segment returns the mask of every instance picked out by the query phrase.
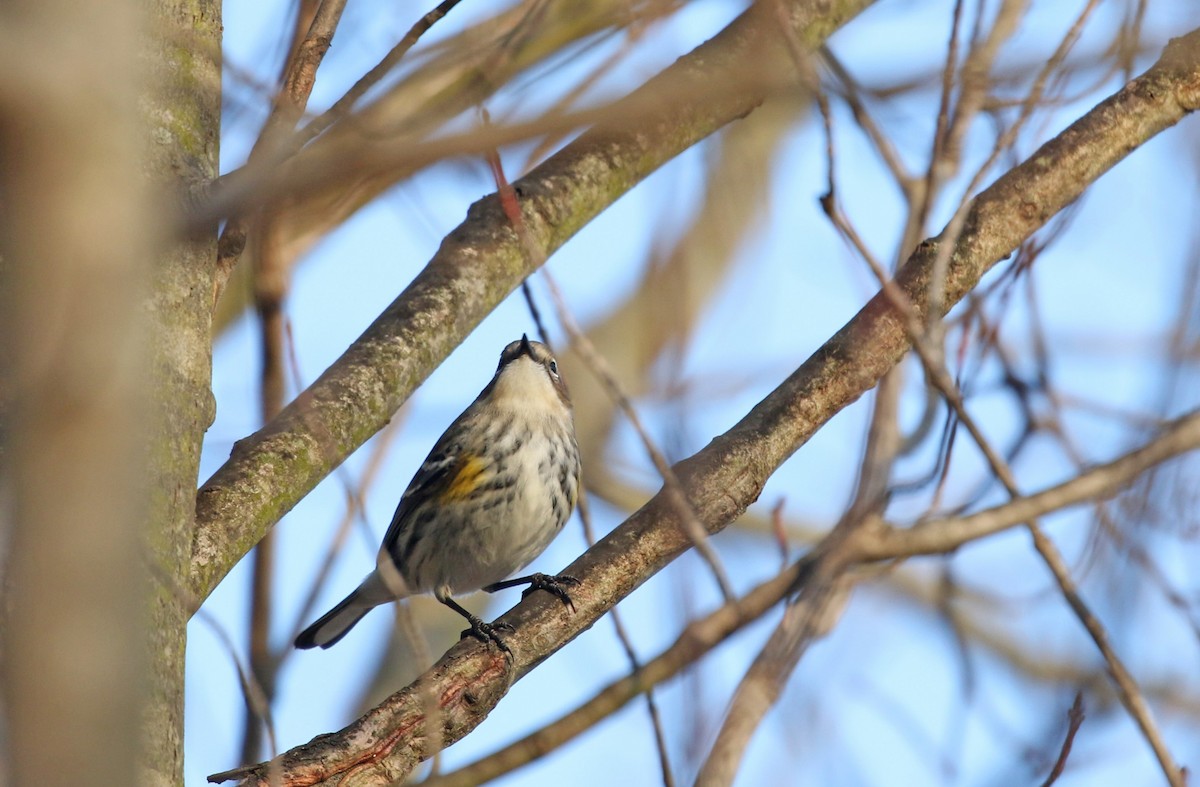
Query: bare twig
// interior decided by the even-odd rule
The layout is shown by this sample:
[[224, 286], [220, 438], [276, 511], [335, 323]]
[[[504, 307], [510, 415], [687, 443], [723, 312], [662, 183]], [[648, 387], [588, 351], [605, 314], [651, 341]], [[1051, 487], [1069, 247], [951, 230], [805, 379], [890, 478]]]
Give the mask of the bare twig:
[[701, 557], [708, 566], [721, 593], [727, 603], [735, 597], [727, 573], [708, 540], [708, 535], [684, 493], [678, 478], [670, 464], [649, 435], [635, 409], [605, 361], [568, 311], [563, 297], [554, 280], [547, 271], [543, 270], [544, 277], [557, 309], [560, 322], [571, 336], [573, 348], [605, 387], [612, 399], [624, 413], [637, 433], [644, 447], [664, 482], [664, 488], [672, 505], [678, 508], [684, 530]]
[[861, 87], [849, 71], [828, 47], [822, 47], [819, 53], [821, 61], [841, 85], [840, 95], [849, 107], [856, 122], [868, 139], [899, 188], [909, 202], [913, 202], [914, 182], [894, 144], [886, 135], [872, 116], [867, 106]]
[[[270, 113], [250, 153], [250, 160], [271, 156], [271, 152], [288, 130], [294, 128], [303, 113], [315, 82], [316, 72], [328, 49], [346, 4], [346, 0], [323, 0], [303, 40], [292, 51], [282, 89], [276, 97]], [[245, 216], [236, 216], [227, 222], [218, 240], [217, 287], [213, 294], [214, 306], [224, 285], [243, 252], [251, 225]]]
[[[516, 194], [507, 180], [498, 152], [491, 150], [487, 158], [495, 180], [498, 194], [515, 232], [520, 236], [528, 259], [539, 267], [545, 261], [537, 261], [531, 256], [539, 253], [524, 224]], [[674, 783], [665, 736], [653, 691], [648, 690], [645, 694], [663, 775], [664, 785], [672, 787]], [[642, 668], [631, 640], [616, 609], [611, 612], [614, 629], [635, 675]], [[547, 334], [527, 279], [522, 284], [522, 291], [528, 307], [542, 341], [549, 344]], [[581, 488], [578, 507], [588, 547], [595, 545], [595, 537], [591, 522], [586, 490]]]
[[[243, 739], [242, 762], [251, 762], [259, 756], [258, 747], [247, 753], [246, 741], [251, 739], [250, 726], [266, 730], [270, 752], [278, 752], [278, 747], [272, 711], [272, 703], [268, 693], [260, 682], [253, 664], [245, 665], [237, 655], [238, 650], [229, 634], [216, 618], [201, 608], [196, 617], [209, 626], [228, 655], [235, 669], [247, 708], [247, 729]], [[255, 654], [251, 652], [252, 660]]]
[[[672, 787], [675, 783], [665, 731], [653, 686], [647, 686], [644, 692], [647, 709], [654, 735], [664, 787]], [[631, 675], [640, 675], [645, 669], [633, 647], [632, 640], [625, 626], [619, 609], [613, 607], [608, 616], [612, 623], [619, 642], [631, 667]], [[589, 548], [594, 545], [596, 541], [591, 523], [590, 508], [586, 491], [580, 494], [579, 510]]]
[[[376, 478], [393, 440], [400, 430], [401, 420], [396, 420], [387, 426], [379, 435], [367, 459], [361, 476], [356, 484], [342, 477], [343, 494], [345, 501], [345, 509], [332, 537], [316, 574], [310, 584], [290, 631], [289, 642], [307, 625], [316, 608], [317, 601], [331, 573], [335, 559], [345, 542], [356, 519], [361, 518], [366, 495]], [[293, 651], [289, 649], [280, 655], [281, 662], [286, 661]]]
[[[726, 602], [736, 597], [719, 558], [708, 542], [707, 533], [692, 510], [669, 463], [648, 433], [630, 400], [604, 360], [570, 313], [560, 290], [548, 271], [543, 268], [543, 275], [555, 306], [560, 323], [571, 338], [572, 347], [606, 389], [612, 400], [626, 415], [663, 480], [670, 499], [679, 508], [686, 532], [693, 542], [699, 555], [707, 563]], [[526, 226], [516, 194], [505, 178], [498, 155], [492, 154], [488, 159], [498, 184], [498, 193], [501, 204], [518, 237], [530, 268], [542, 268], [547, 255], [538, 245]]]
[[1068, 721], [1068, 727], [1057, 759], [1045, 781], [1042, 783], [1042, 787], [1050, 787], [1058, 778], [1062, 774], [1071, 751], [1074, 739], [1084, 719], [1084, 714], [1082, 700], [1082, 692], [1078, 692], [1067, 715]]
[[1111, 462], [1097, 466], [1063, 483], [1039, 493], [1018, 497], [1004, 504], [970, 515], [925, 521], [910, 529], [886, 528], [874, 532], [862, 544], [867, 551], [862, 557], [874, 560], [946, 553], [962, 545], [1063, 508], [1111, 496], [1149, 469], [1175, 456], [1200, 448], [1200, 411], [1195, 411], [1170, 424], [1145, 445]]

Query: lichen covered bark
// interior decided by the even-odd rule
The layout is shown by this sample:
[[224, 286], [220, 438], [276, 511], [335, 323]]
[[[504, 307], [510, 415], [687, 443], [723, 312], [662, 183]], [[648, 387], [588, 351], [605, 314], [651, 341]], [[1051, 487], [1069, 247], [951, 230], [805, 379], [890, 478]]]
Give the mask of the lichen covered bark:
[[[156, 258], [147, 309], [150, 320], [152, 366], [147, 384], [152, 396], [147, 415], [151, 433], [149, 467], [150, 509], [146, 528], [152, 575], [148, 591], [149, 668], [144, 719], [143, 782], [148, 785], [182, 785], [184, 670], [187, 622], [192, 610], [184, 590], [194, 525], [194, 488], [198, 473], [201, 440], [215, 413], [211, 389], [211, 327], [216, 233], [173, 244]], [[217, 175], [220, 120], [220, 3], [210, 0], [157, 0], [153, 5], [144, 61], [151, 70], [152, 85], [143, 103], [149, 133], [147, 174], [164, 195], [195, 192]]]

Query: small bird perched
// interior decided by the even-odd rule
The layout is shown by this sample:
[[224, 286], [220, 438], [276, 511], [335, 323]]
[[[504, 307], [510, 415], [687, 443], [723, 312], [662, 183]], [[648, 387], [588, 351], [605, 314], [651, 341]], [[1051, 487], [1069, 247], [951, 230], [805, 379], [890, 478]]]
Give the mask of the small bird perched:
[[375, 606], [427, 591], [471, 622], [468, 633], [508, 651], [495, 629], [504, 627], [485, 623], [458, 604], [451, 596], [481, 589], [490, 592], [522, 584], [549, 591], [571, 608], [571, 601], [563, 586], [579, 584], [573, 577], [538, 574], [502, 581], [537, 558], [562, 528], [576, 504], [581, 467], [567, 387], [547, 346], [524, 337], [505, 346], [493, 379], [438, 440], [402, 496], [379, 550], [376, 569], [346, 598], [296, 637], [296, 648], [331, 647]]

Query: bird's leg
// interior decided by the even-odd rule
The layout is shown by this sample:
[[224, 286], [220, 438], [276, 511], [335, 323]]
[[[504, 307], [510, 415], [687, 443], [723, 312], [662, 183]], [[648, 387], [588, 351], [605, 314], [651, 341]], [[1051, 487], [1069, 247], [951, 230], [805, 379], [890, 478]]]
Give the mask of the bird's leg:
[[577, 586], [581, 584], [580, 580], [572, 576], [562, 574], [558, 575], [549, 575], [541, 573], [535, 573], [527, 576], [511, 579], [491, 584], [482, 588], [485, 592], [492, 593], [504, 589], [525, 584], [530, 585], [522, 592], [522, 599], [536, 590], [544, 590], [556, 596], [574, 613], [575, 607], [564, 586]]
[[470, 628], [462, 632], [462, 638], [471, 635], [484, 642], [492, 641], [511, 659], [512, 654], [510, 649], [500, 638], [497, 632], [504, 630], [510, 631], [514, 629], [509, 623], [500, 623], [490, 624], [485, 622], [471, 613], [455, 601], [446, 589], [439, 589], [434, 593], [437, 600], [449, 607], [468, 620], [472, 624]]

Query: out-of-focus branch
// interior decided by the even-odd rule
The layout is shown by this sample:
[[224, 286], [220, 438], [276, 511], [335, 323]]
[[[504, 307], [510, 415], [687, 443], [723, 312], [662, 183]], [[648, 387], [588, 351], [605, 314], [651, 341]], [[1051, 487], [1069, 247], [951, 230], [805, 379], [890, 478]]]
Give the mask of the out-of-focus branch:
[[[366, 107], [346, 116], [339, 111], [316, 121], [315, 131], [331, 119], [338, 121], [309, 146], [316, 154], [338, 156], [368, 140], [383, 140], [401, 148], [409, 144], [404, 138], [420, 139], [457, 114], [475, 107], [513, 80], [580, 41], [624, 25], [639, 24], [671, 11], [672, 4], [663, 0], [592, 0], [564, 5], [537, 0], [527, 0], [492, 16], [442, 43], [420, 63], [420, 67]], [[280, 215], [280, 247], [289, 265], [317, 240], [370, 201], [413, 173], [417, 166], [396, 166], [358, 169], [351, 179], [312, 184], [311, 188], [290, 190], [288, 209]], [[233, 191], [252, 190], [278, 166], [250, 166], [222, 177], [217, 190], [233, 184]], [[367, 83], [396, 65], [391, 53], [363, 78]], [[412, 38], [431, 15], [426, 13], [405, 37]], [[312, 135], [307, 126], [301, 133], [301, 140]], [[344, 100], [355, 100], [353, 87]], [[403, 40], [394, 52], [404, 48]]]
[[[250, 159], [270, 158], [274, 147], [278, 146], [303, 114], [316, 79], [316, 72], [331, 44], [333, 36], [345, 7], [347, 0], [322, 0], [305, 35], [290, 51], [290, 61], [286, 64], [282, 89], [276, 97], [270, 113], [250, 153]], [[236, 215], [227, 222], [218, 241], [217, 275], [214, 280], [213, 304], [214, 308], [227, 279], [245, 247], [251, 224], [245, 216]]]
[[[250, 771], [247, 784], [314, 784], [333, 779], [344, 785], [383, 784], [408, 773], [427, 752], [422, 692], [433, 691], [441, 700], [439, 741], [452, 744], [473, 729], [517, 680], [595, 622], [608, 609], [690, 546], [675, 510], [661, 493], [566, 569], [583, 583], [573, 595], [577, 610], [570, 614], [552, 599], [532, 595], [501, 619], [514, 626], [511, 661], [479, 643], [464, 641], [450, 651], [415, 684], [399, 692], [341, 732], [316, 739]], [[940, 304], [949, 309], [977, 284], [982, 275], [1126, 154], [1197, 106], [1200, 88], [1200, 31], [1172, 44], [1154, 67], [1086, 115], [977, 197], [950, 260]], [[727, 525], [755, 500], [770, 475], [837, 412], [860, 396], [901, 359], [910, 345], [907, 324], [889, 296], [881, 292], [803, 365], [731, 429], [675, 468], [682, 486], [702, 522], [714, 533]], [[939, 241], [921, 243], [895, 280], [918, 318], [925, 318], [929, 277]]]
[[739, 685], [731, 706], [714, 743], [696, 779], [696, 787], [716, 787], [732, 783], [746, 747], [761, 720], [777, 700], [799, 660], [813, 642], [829, 632], [840, 615], [851, 586], [849, 577], [823, 577], [802, 589], [797, 600], [787, 606], [783, 619], [777, 626]]
[[[749, 51], [748, 38], [773, 46], [777, 41], [778, 21], [774, 26], [762, 23], [764, 13], [752, 7], [710, 40], [679, 60], [640, 89], [619, 100], [569, 112], [554, 110], [531, 117], [527, 114], [504, 125], [477, 126], [461, 133], [431, 135], [424, 122], [402, 122], [366, 134], [367, 127], [351, 122], [344, 132], [306, 148], [285, 166], [254, 174], [231, 173], [213, 186], [206, 200], [193, 204], [190, 214], [178, 218], [186, 226], [236, 213], [248, 205], [323, 194], [321, 204], [331, 208], [344, 203], [363, 181], [386, 179], [386, 185], [438, 160], [465, 155], [480, 155], [504, 145], [595, 126], [620, 135], [633, 126], [662, 129], [667, 119], [675, 119], [674, 128], [688, 134], [689, 122], [679, 122], [702, 106], [717, 112], [722, 107], [737, 107], [737, 118], [759, 105], [767, 97], [794, 84], [792, 69], [781, 67], [776, 58]], [[818, 44], [838, 26], [873, 0], [842, 0], [829, 4], [808, 0], [791, 0], [790, 10], [801, 41]]]
[[[265, 423], [276, 416], [283, 407], [286, 391], [285, 378], [285, 317], [283, 307], [289, 284], [288, 273], [278, 252], [272, 211], [261, 213], [254, 234], [256, 252], [253, 256], [253, 294], [259, 321], [261, 354], [260, 403], [261, 422]], [[259, 695], [253, 698], [247, 693], [247, 711], [243, 734], [241, 762], [250, 762], [261, 756], [264, 725], [271, 723], [269, 711], [274, 700], [278, 660], [271, 651], [269, 639], [273, 607], [275, 539], [269, 534], [258, 543], [253, 553], [248, 630], [248, 667]], [[332, 30], [328, 37], [312, 33], [335, 25], [345, 3], [326, 3], [321, 0], [302, 0], [298, 3], [292, 39], [283, 68], [284, 91], [276, 100], [276, 104], [260, 139], [261, 145], [269, 133], [276, 135], [298, 119], [297, 110], [306, 104], [321, 58], [330, 45]], [[239, 221], [226, 224], [225, 233]]]
[[[232, 567], [305, 493], [380, 427], [418, 385], [480, 321], [532, 271], [520, 243], [494, 196], [476, 202], [464, 223], [447, 237], [432, 261], [338, 361], [276, 419], [254, 435], [236, 444], [230, 460], [200, 489], [197, 502], [197, 530], [189, 589], [204, 599]], [[690, 96], [690, 87], [722, 81], [742, 63], [762, 56], [772, 28], [753, 7], [723, 31], [650, 81], [634, 95], [658, 96], [659, 111], [633, 126], [597, 128], [581, 137], [514, 185], [531, 235], [549, 255], [620, 195], [666, 161], [730, 121], [754, 109], [766, 96], [749, 89], [714, 100], [683, 104], [666, 100], [678, 90]], [[796, 3], [792, 18], [801, 39], [815, 45], [870, 1], [848, 0], [819, 15], [805, 2]]]
[[365, 94], [387, 76], [430, 28], [449, 13], [461, 0], [443, 0], [439, 4], [422, 16], [387, 54], [324, 113], [303, 127], [289, 142], [287, 154], [294, 154], [306, 143], [328, 130], [331, 126], [347, 117]]
[[[318, 13], [312, 20], [306, 34], [298, 30], [285, 69], [285, 87], [275, 104], [262, 133], [251, 152], [247, 166], [267, 172], [292, 156], [308, 141], [348, 114], [359, 99], [393, 69], [401, 59], [434, 24], [461, 0], [445, 0], [423, 16], [380, 62], [357, 82], [328, 110], [301, 130], [295, 130], [312, 89], [316, 70], [331, 42], [333, 29], [345, 5], [345, 0], [322, 1]], [[289, 236], [287, 220], [296, 209], [295, 195], [283, 205], [274, 205], [269, 211], [271, 218], [269, 230], [275, 259], [273, 266], [286, 273], [297, 257], [286, 241]], [[245, 245], [247, 226], [241, 219], [233, 219], [222, 233], [218, 287], [223, 289], [240, 257]], [[304, 23], [306, 9], [302, 6], [298, 24]]]
[[887, 528], [875, 530], [861, 543], [863, 559], [875, 560], [901, 558], [925, 554], [942, 554], [951, 552], [964, 544], [1021, 524], [1031, 519], [1073, 505], [1100, 500], [1115, 494], [1147, 470], [1171, 458], [1200, 447], [1200, 412], [1193, 412], [1168, 425], [1159, 435], [1145, 445], [1111, 462], [1098, 466], [1056, 486], [1038, 493], [1020, 497], [996, 507], [965, 516], [930, 520], [909, 529]]
[[[284, 368], [285, 358], [285, 316], [283, 307], [288, 285], [288, 278], [271, 243], [271, 217], [264, 215], [254, 236], [257, 241], [257, 252], [254, 256], [254, 292], [256, 309], [259, 319], [261, 356], [260, 395], [260, 412], [264, 423], [276, 416], [283, 407], [286, 389]], [[273, 607], [272, 596], [275, 541], [271, 532], [256, 545], [253, 556], [248, 625], [249, 669], [262, 693], [262, 700], [269, 709], [275, 694], [277, 660], [271, 651], [269, 640]], [[260, 717], [253, 704], [248, 702], [242, 749], [242, 762], [252, 761], [260, 756], [264, 717]]]
[[[650, 370], [668, 347], [682, 353], [701, 314], [727, 276], [732, 276], [735, 252], [753, 231], [766, 210], [772, 163], [796, 116], [792, 108], [782, 101], [769, 103], [721, 133], [707, 177], [697, 214], [675, 245], [647, 262], [642, 280], [626, 301], [598, 323], [590, 324], [586, 333], [597, 349], [612, 364], [614, 376], [632, 397], [648, 393]], [[581, 369], [581, 362], [569, 346], [558, 358], [571, 382], [585, 483], [592, 485], [608, 472], [604, 456], [617, 410], [601, 384]]]

